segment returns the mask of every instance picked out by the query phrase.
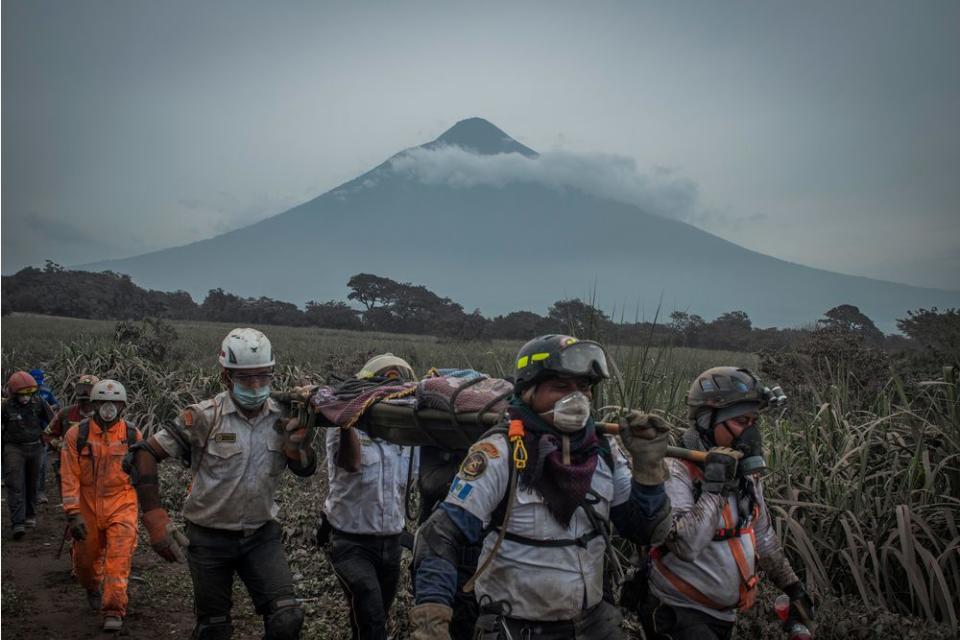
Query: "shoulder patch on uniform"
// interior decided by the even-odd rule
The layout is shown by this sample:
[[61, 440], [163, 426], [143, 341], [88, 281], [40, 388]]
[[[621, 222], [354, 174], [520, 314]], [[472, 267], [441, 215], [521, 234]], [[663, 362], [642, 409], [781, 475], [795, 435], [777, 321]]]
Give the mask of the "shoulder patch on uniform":
[[189, 409], [185, 409], [181, 414], [181, 420], [184, 426], [189, 427], [193, 427], [194, 417], [193, 411]]
[[450, 491], [449, 493], [462, 501], [466, 499], [473, 490], [473, 486], [457, 477], [451, 485]]
[[500, 453], [494, 444], [484, 441], [482, 442], [477, 442], [470, 448], [468, 453], [481, 452], [491, 459], [495, 459], [500, 457]]
[[476, 450], [469, 453], [462, 462], [459, 471], [460, 476], [464, 479], [469, 481], [479, 479], [485, 472], [488, 465], [488, 456], [481, 450]]

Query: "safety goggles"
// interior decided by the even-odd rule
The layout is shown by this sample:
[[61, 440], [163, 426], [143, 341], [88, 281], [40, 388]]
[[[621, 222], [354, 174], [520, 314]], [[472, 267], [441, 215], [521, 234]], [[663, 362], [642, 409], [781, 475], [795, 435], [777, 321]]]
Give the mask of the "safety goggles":
[[28, 396], [33, 395], [37, 393], [38, 389], [37, 387], [28, 387], [19, 390], [14, 393], [17, 395], [24, 396]]
[[231, 373], [230, 378], [235, 382], [244, 386], [263, 385], [271, 384], [275, 376], [275, 373], [250, 374], [238, 373]]
[[558, 373], [573, 376], [584, 376], [596, 379], [604, 379], [610, 376], [605, 352], [599, 344], [589, 341], [578, 341], [553, 354], [532, 354], [531, 358], [535, 363], [540, 355], [544, 355], [544, 368], [552, 370]]

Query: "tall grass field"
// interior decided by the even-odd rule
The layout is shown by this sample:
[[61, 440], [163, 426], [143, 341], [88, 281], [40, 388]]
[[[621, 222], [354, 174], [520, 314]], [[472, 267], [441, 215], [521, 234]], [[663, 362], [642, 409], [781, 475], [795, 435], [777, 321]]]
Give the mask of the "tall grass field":
[[[868, 402], [851, 402], [858, 388], [837, 361], [830, 376], [806, 381], [806, 391], [783, 389], [791, 399], [786, 408], [763, 418], [764, 440], [771, 473], [764, 484], [775, 525], [796, 569], [818, 600], [818, 638], [957, 638], [960, 601], [960, 408], [957, 370], [948, 367], [935, 379], [906, 382], [894, 375]], [[187, 405], [220, 391], [216, 354], [230, 325], [210, 323], [135, 324], [118, 328], [115, 322], [15, 315], [2, 320], [2, 367], [4, 379], [16, 369], [43, 367], [60, 399], [71, 399], [71, 381], [84, 372], [117, 379], [126, 385], [130, 399], [127, 416], [147, 433], [162, 427]], [[273, 343], [278, 365], [277, 389], [308, 382], [322, 383], [332, 374], [353, 374], [370, 355], [388, 351], [404, 357], [421, 373], [432, 367], [471, 367], [498, 376], [510, 375], [518, 343], [503, 341], [468, 343], [417, 336], [335, 331], [312, 328], [262, 327]], [[679, 434], [686, 425], [684, 398], [691, 381], [702, 370], [716, 365], [760, 366], [755, 354], [673, 348], [620, 347], [606, 344], [620, 375], [606, 384], [599, 402], [640, 408], [667, 416]], [[326, 473], [307, 479], [287, 478], [280, 493], [281, 512], [291, 564], [308, 611], [305, 638], [349, 638], [344, 599], [322, 554], [312, 545], [312, 531], [325, 494]], [[772, 617], [773, 586], [766, 585], [756, 607], [740, 617], [739, 638], [785, 637]], [[176, 511], [182, 502], [187, 479], [174, 463], [164, 466], [165, 501]], [[391, 622], [393, 637], [406, 637], [406, 611], [412, 601], [402, 584]], [[256, 629], [258, 620], [244, 595], [238, 599], [240, 628]], [[637, 620], [628, 614], [626, 625], [633, 637], [641, 637]], [[163, 586], [190, 593], [189, 579], [184, 572], [182, 584]]]

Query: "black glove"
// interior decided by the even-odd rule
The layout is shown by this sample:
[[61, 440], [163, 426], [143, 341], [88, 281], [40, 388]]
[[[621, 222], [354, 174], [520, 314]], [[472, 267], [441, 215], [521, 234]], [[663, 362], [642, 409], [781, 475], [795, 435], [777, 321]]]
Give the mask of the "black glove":
[[809, 628], [813, 628], [815, 613], [813, 601], [807, 593], [801, 581], [797, 581], [785, 587], [784, 592], [790, 599], [790, 617], [794, 618]]
[[81, 514], [77, 512], [74, 512], [68, 515], [68, 521], [69, 531], [71, 535], [75, 540], [80, 541], [84, 540], [87, 536], [87, 527]]
[[716, 447], [708, 450], [704, 470], [704, 480], [702, 486], [704, 491], [720, 494], [737, 489], [738, 483], [736, 475], [740, 453], [732, 449], [721, 447]]

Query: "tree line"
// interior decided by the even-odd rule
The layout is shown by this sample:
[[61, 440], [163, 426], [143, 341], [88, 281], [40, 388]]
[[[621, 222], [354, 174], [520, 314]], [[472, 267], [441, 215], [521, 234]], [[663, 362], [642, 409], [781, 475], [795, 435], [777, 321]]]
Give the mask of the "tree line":
[[364, 272], [349, 278], [347, 300], [310, 301], [302, 309], [295, 304], [266, 297], [242, 297], [219, 288], [210, 290], [199, 305], [186, 291], [165, 292], [140, 288], [126, 275], [109, 272], [70, 271], [48, 260], [45, 268], [25, 268], [14, 275], [2, 277], [2, 313], [21, 312], [95, 319], [138, 320], [148, 318], [213, 321], [262, 325], [316, 326], [322, 328], [421, 334], [466, 340], [501, 339], [520, 340], [549, 332], [567, 333], [625, 344], [656, 344], [750, 352], [791, 349], [814, 334], [835, 333], [851, 336], [873, 348], [891, 350], [926, 347], [960, 360], [960, 310], [918, 309], [896, 323], [904, 336], [886, 336], [854, 305], [841, 305], [829, 310], [813, 327], [780, 329], [754, 327], [746, 311], [731, 310], [710, 321], [687, 311], [675, 311], [665, 317], [633, 322], [614, 319], [591, 302], [576, 298], [556, 301], [544, 316], [530, 311], [516, 311], [488, 319], [477, 310], [468, 313], [461, 305], [422, 286]]

